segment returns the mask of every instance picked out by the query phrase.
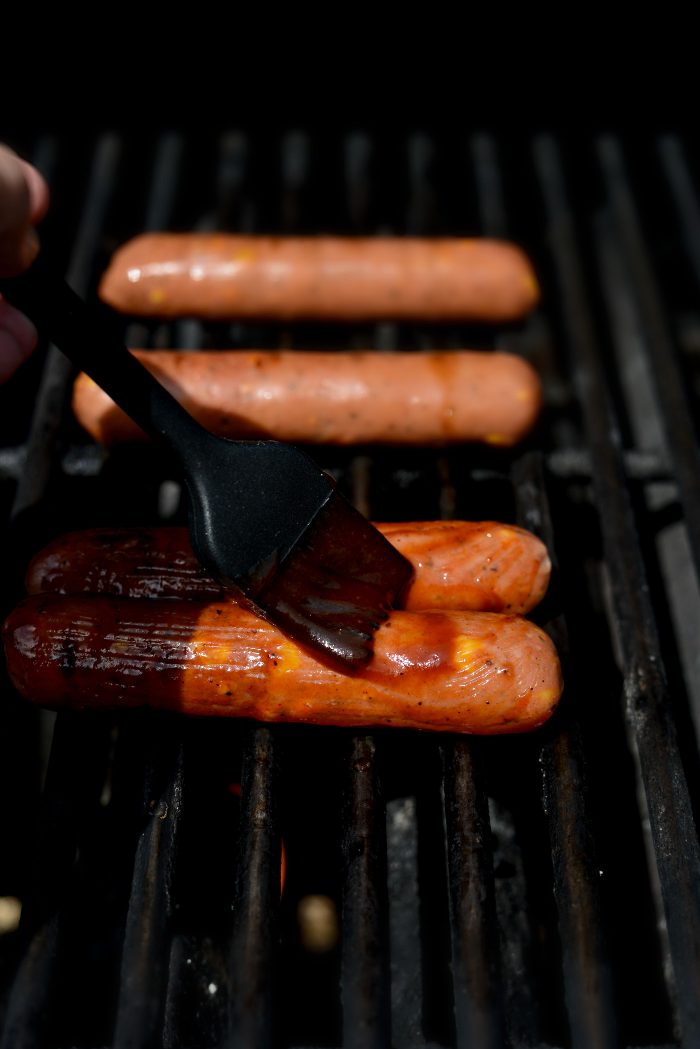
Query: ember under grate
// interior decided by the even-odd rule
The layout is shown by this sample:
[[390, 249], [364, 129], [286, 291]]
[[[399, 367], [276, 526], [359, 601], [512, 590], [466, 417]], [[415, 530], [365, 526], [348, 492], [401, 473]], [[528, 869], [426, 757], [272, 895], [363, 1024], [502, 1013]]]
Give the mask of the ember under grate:
[[[214, 136], [107, 136], [82, 144], [48, 136], [13, 143], [45, 170], [55, 195], [45, 234], [64, 251], [70, 281], [89, 294], [115, 245], [144, 228], [221, 228], [268, 231], [509, 235], [533, 255], [545, 289], [542, 307], [526, 325], [497, 335], [499, 344], [528, 356], [544, 378], [547, 407], [535, 441], [513, 454], [482, 450], [319, 450], [318, 457], [362, 510], [381, 520], [451, 516], [513, 520], [541, 534], [557, 557], [553, 590], [537, 616], [551, 630], [565, 662], [566, 697], [553, 723], [529, 738], [473, 739], [197, 722], [144, 714], [112, 718], [38, 714], [2, 683], [0, 797], [5, 846], [0, 864], [0, 895], [23, 899], [22, 927], [0, 934], [2, 1047], [213, 1049], [220, 1046], [485, 1047], [695, 1046], [700, 1043], [700, 858], [696, 828], [700, 678], [697, 656], [700, 477], [695, 427], [700, 321], [700, 195], [697, 144], [672, 138], [626, 141], [501, 140], [487, 136], [247, 135], [232, 132]], [[178, 486], [155, 451], [122, 449], [107, 455], [85, 441], [66, 407], [71, 374], [61, 355], [49, 348], [0, 394], [1, 612], [18, 598], [26, 559], [46, 538], [73, 527], [182, 520]], [[491, 331], [382, 325], [364, 329], [183, 324], [133, 324], [126, 333], [133, 345], [453, 347], [493, 343]], [[310, 950], [298, 920], [309, 897], [322, 897], [331, 924], [323, 952]], [[285, 892], [279, 892], [281, 839], [288, 863]]]

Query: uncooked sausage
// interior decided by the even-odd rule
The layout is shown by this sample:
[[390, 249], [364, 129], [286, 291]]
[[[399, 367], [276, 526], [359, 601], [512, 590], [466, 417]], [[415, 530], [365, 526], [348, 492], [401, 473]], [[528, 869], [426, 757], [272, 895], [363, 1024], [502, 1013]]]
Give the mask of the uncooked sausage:
[[347, 321], [387, 319], [407, 320], [508, 322], [524, 317], [537, 303], [540, 291], [532, 266], [523, 251], [512, 243], [485, 239], [355, 238], [329, 237], [281, 237], [188, 233], [154, 233], [139, 235], [116, 251], [100, 283], [99, 294], [110, 305], [129, 314], [175, 317], [187, 315], [211, 319], [251, 318], [290, 321], [302, 319]]
[[[231, 438], [272, 438], [293, 443], [419, 445], [441, 446], [472, 441], [509, 447], [526, 436], [536, 423], [541, 403], [541, 385], [535, 370], [524, 360], [514, 354], [480, 351], [378, 353], [369, 351], [327, 352], [285, 351], [161, 351], [133, 352], [209, 431]], [[82, 374], [74, 385], [73, 408], [77, 419], [94, 439], [109, 446], [146, 436], [91, 379]]]

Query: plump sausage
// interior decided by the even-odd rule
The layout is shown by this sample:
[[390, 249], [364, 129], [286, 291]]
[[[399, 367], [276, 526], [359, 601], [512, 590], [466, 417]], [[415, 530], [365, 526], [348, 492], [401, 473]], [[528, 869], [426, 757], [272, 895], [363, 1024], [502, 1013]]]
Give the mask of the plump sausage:
[[[273, 438], [294, 443], [421, 445], [438, 446], [464, 442], [480, 442], [508, 446], [522, 439], [535, 425], [541, 404], [541, 385], [535, 370], [518, 355], [477, 351], [376, 353], [370, 351], [330, 352], [218, 351], [198, 352], [162, 350], [133, 352], [205, 427], [218, 434], [233, 438]], [[74, 387], [73, 408], [79, 423], [98, 441], [108, 446], [145, 437], [143, 433], [90, 378], [81, 374]]]
[[[547, 588], [551, 567], [546, 548], [536, 536], [520, 528], [495, 522], [428, 521], [424, 522], [378, 524], [380, 531], [407, 557], [414, 567], [414, 577], [403, 598], [402, 607], [413, 611], [434, 608], [519, 613], [527, 613], [542, 599]], [[206, 601], [227, 599], [224, 593], [193, 556], [186, 528], [163, 527], [159, 528], [91, 529], [60, 536], [40, 551], [30, 563], [25, 582], [27, 593], [100, 594], [137, 598], [176, 598]]]
[[171, 317], [188, 315], [214, 319], [252, 318], [290, 321], [299, 319], [348, 321], [388, 318], [408, 320], [501, 322], [522, 318], [536, 305], [540, 294], [534, 271], [526, 255], [513, 244], [486, 239], [346, 238], [324, 236], [291, 238], [189, 233], [156, 233], [138, 236], [117, 250], [100, 284], [99, 294], [111, 306], [132, 314]]
[[190, 714], [241, 717], [273, 722], [298, 722], [344, 726], [388, 726], [479, 734], [524, 732], [542, 724], [555, 709], [562, 687], [559, 663], [552, 641], [537, 627], [521, 617], [475, 612], [394, 612], [377, 632], [373, 661], [355, 676], [344, 676], [324, 666], [260, 618], [232, 604], [40, 595], [27, 598], [8, 617], [3, 630], [7, 667], [15, 687], [28, 700], [51, 707], [114, 709], [147, 706]]

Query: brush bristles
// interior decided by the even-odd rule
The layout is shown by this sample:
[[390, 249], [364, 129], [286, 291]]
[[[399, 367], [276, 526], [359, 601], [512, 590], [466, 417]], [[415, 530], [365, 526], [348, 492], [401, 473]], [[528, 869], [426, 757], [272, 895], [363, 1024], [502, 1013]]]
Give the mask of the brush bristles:
[[374, 634], [411, 578], [412, 566], [369, 522], [338, 494], [334, 493], [271, 581], [254, 599], [265, 615], [299, 643], [313, 649], [315, 655], [336, 669], [347, 673], [358, 669], [371, 659]]

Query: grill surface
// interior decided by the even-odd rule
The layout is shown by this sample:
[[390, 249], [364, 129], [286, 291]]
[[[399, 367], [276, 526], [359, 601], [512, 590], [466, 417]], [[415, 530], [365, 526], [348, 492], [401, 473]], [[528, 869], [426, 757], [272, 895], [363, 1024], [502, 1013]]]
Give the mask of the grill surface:
[[[261, 1046], [309, 1047], [626, 1047], [700, 1044], [700, 857], [694, 807], [698, 795], [700, 476], [694, 421], [700, 347], [700, 202], [695, 144], [672, 137], [632, 141], [415, 136], [230, 134], [102, 137], [87, 143], [5, 136], [46, 173], [55, 201], [43, 235], [64, 252], [69, 282], [89, 295], [115, 246], [143, 228], [345, 233], [482, 234], [512, 237], [532, 255], [544, 287], [543, 305], [525, 325], [505, 330], [379, 326], [368, 328], [138, 324], [125, 330], [131, 346], [374, 346], [377, 350], [494, 345], [526, 355], [542, 374], [547, 408], [530, 444], [518, 450], [316, 450], [360, 509], [377, 520], [456, 517], [514, 520], [540, 534], [555, 557], [554, 585], [536, 617], [552, 633], [564, 661], [566, 693], [554, 721], [530, 737], [481, 739], [202, 722], [138, 713], [117, 717], [40, 714], [20, 701], [2, 678], [0, 800], [5, 847], [0, 865], [0, 894], [24, 901], [20, 930], [0, 934], [2, 1049]], [[1, 613], [18, 600], [26, 560], [46, 540], [68, 528], [183, 520], [178, 485], [155, 450], [103, 452], [87, 442], [68, 411], [71, 369], [56, 350], [46, 347], [0, 395]], [[340, 931], [321, 953], [304, 947], [299, 904], [314, 894], [333, 901]], [[280, 896], [281, 839], [287, 859], [287, 885]]]

